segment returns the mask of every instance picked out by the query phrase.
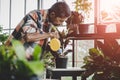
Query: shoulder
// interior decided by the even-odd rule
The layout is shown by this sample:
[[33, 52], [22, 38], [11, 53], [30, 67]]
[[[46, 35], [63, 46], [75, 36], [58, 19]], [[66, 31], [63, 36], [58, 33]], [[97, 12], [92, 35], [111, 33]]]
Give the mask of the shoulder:
[[37, 21], [38, 18], [42, 19], [42, 15], [40, 11], [41, 10], [32, 10], [34, 11], [30, 11], [27, 15], [30, 15], [33, 19]]
[[27, 14], [30, 15], [36, 20], [38, 19], [44, 21], [46, 18], [48, 10], [35, 10], [31, 11]]

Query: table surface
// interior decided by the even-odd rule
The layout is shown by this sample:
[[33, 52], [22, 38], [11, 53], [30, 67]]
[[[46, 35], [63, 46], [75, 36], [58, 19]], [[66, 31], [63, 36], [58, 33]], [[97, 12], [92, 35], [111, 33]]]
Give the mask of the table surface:
[[46, 68], [52, 71], [84, 71], [85, 69], [78, 67], [69, 67], [65, 68]]
[[79, 76], [86, 70], [79, 67], [68, 67], [66, 68], [47, 68], [47, 75], [46, 73], [47, 78], [48, 78], [52, 77], [50, 78], [55, 79], [62, 80], [60, 78], [63, 76], [72, 76], [72, 80], [77, 80], [77, 76]]

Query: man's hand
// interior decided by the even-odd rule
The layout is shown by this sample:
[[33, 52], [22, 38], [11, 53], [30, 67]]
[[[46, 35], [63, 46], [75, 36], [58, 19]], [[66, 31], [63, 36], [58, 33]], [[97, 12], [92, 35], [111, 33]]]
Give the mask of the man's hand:
[[59, 34], [57, 33], [59, 32], [51, 32], [50, 35], [51, 38], [60, 38]]

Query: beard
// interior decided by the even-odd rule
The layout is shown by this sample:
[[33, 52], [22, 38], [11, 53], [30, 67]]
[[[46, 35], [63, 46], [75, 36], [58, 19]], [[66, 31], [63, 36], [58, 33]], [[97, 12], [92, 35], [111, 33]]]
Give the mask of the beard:
[[57, 24], [51, 23], [55, 26], [60, 26], [60, 24]]
[[53, 19], [52, 21], [51, 19], [50, 23], [55, 26], [60, 26], [60, 24], [56, 24]]
[[56, 19], [55, 21], [56, 17], [55, 17], [50, 18], [49, 16], [49, 21], [52, 25], [56, 26], [60, 26], [60, 24], [57, 24]]

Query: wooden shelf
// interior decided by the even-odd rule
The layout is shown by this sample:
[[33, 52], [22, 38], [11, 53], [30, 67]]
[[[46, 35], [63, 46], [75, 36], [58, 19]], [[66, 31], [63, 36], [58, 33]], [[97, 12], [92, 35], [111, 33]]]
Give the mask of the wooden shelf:
[[73, 50], [72, 57], [72, 67], [74, 67], [75, 66], [74, 61], [75, 60], [74, 57], [74, 47], [75, 43], [74, 45], [74, 40], [92, 40], [101, 39], [105, 39], [107, 37], [115, 38], [116, 39], [120, 39], [120, 33], [106, 33], [98, 34], [92, 33], [94, 34], [76, 34], [75, 36], [71, 36], [69, 37], [73, 42], [72, 46]]
[[77, 34], [74, 36], [72, 36], [68, 37], [72, 40], [74, 39], [75, 40], [85, 40], [98, 39], [104, 39], [105, 37], [109, 37], [119, 39], [120, 37], [120, 33], [106, 33], [100, 34], [96, 34], [92, 33], [94, 34]]

